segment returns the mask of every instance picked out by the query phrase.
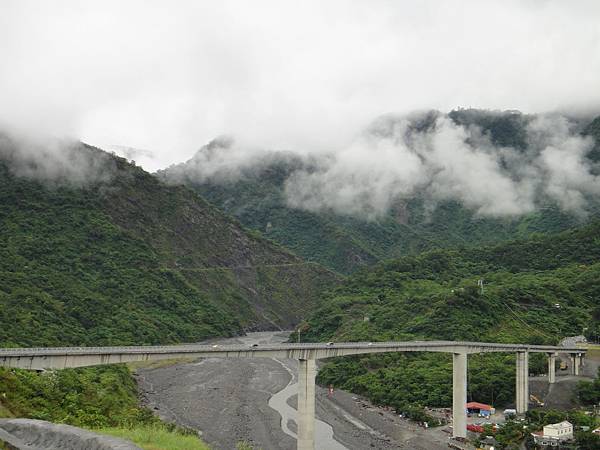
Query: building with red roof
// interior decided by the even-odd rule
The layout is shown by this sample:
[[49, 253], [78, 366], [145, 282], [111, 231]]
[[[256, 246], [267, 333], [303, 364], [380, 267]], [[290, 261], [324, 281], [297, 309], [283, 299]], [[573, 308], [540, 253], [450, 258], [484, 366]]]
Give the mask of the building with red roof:
[[495, 413], [495, 409], [490, 405], [485, 404], [477, 402], [470, 402], [466, 404], [467, 413], [472, 414], [476, 414], [482, 417], [489, 417]]

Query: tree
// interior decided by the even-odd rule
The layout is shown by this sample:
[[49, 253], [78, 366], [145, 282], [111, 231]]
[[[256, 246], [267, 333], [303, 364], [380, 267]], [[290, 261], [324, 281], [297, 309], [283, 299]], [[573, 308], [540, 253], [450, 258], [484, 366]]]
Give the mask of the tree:
[[600, 449], [600, 435], [589, 432], [579, 432], [575, 434], [576, 440], [577, 445], [579, 450], [596, 450]]

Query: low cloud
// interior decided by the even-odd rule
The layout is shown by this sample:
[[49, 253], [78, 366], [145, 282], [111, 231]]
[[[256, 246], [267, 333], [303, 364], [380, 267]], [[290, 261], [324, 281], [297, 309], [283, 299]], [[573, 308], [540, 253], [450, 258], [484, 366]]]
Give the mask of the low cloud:
[[110, 182], [115, 173], [115, 160], [107, 153], [94, 149], [87, 148], [82, 143], [70, 140], [51, 138], [39, 139], [28, 136], [0, 133], [0, 163], [4, 163], [13, 175], [39, 181], [48, 185], [66, 185], [74, 187], [82, 187], [97, 183]]
[[0, 8], [0, 123], [58, 135], [65, 134], [103, 148], [114, 144], [151, 150], [154, 156], [140, 161], [151, 172], [189, 158], [200, 144], [229, 133], [244, 147], [262, 147], [321, 153], [350, 146], [357, 130], [364, 128], [373, 118], [390, 111], [404, 112], [422, 108], [447, 111], [460, 106], [504, 109], [515, 108], [528, 113], [559, 110], [596, 110], [600, 104], [600, 26], [600, 1], [581, 0], [576, 3], [561, 0], [484, 2], [479, 0], [366, 1], [340, 0], [294, 2], [277, 0], [169, 1], [161, 0], [97, 1], [61, 0], [2, 0]]
[[528, 130], [532, 137], [531, 144], [534, 150], [539, 152], [539, 157], [533, 162], [538, 170], [537, 177], [545, 195], [557, 202], [562, 209], [566, 211], [580, 213], [584, 211], [587, 203], [586, 197], [600, 195], [600, 177], [594, 174], [586, 156], [595, 144], [591, 137], [584, 138], [573, 134], [569, 122], [565, 119], [560, 117], [548, 118], [541, 117], [534, 121], [530, 126]]
[[333, 155], [331, 164], [316, 171], [297, 170], [286, 182], [285, 189], [289, 206], [314, 211], [330, 211], [372, 219], [382, 216], [399, 200], [418, 196], [432, 203], [448, 200], [458, 201], [482, 216], [505, 217], [517, 216], [531, 212], [549, 199], [554, 201], [565, 211], [584, 214], [588, 196], [600, 194], [600, 178], [593, 174], [591, 165], [586, 156], [593, 146], [593, 140], [574, 133], [572, 124], [562, 116], [538, 117], [529, 122], [525, 128], [529, 145], [526, 150], [494, 145], [477, 127], [465, 127], [457, 124], [447, 117], [440, 114], [426, 130], [416, 129], [414, 116], [396, 119], [386, 135], [378, 133], [364, 135], [348, 148]]
[[330, 161], [330, 155], [317, 155], [301, 154], [288, 151], [271, 150], [264, 147], [248, 147], [229, 137], [221, 137], [213, 140], [208, 144], [200, 149], [192, 158], [183, 163], [172, 165], [166, 169], [157, 171], [158, 176], [168, 183], [209, 183], [219, 185], [230, 183], [256, 176], [269, 168], [280, 165], [284, 172], [290, 174], [301, 169], [314, 170], [318, 167], [326, 167]]
[[[586, 157], [594, 145], [593, 139], [579, 134], [577, 124], [560, 115], [525, 116], [517, 113], [512, 115], [522, 131], [523, 146], [503, 146], [493, 142], [491, 135], [475, 125], [460, 125], [448, 115], [437, 112], [424, 112], [400, 116], [385, 116], [377, 120], [349, 145], [338, 150], [316, 155], [292, 153], [245, 147], [231, 139], [218, 139], [202, 149], [190, 160], [161, 172], [162, 177], [172, 182], [189, 182], [219, 184], [235, 182], [246, 177], [258, 177], [267, 168], [282, 162], [285, 168], [284, 193], [288, 206], [315, 212], [330, 212], [372, 220], [383, 216], [399, 202], [418, 197], [432, 207], [442, 201], [458, 201], [481, 216], [494, 217], [514, 217], [529, 213], [551, 201], [567, 212], [584, 215], [590, 198], [600, 194], [600, 179], [594, 172], [593, 164]], [[475, 113], [491, 118], [511, 113]]]
[[[595, 144], [593, 139], [579, 134], [579, 124], [557, 114], [530, 116], [512, 113], [523, 133], [523, 145], [503, 146], [493, 142], [492, 136], [468, 120], [464, 126], [451, 115], [431, 111], [403, 115], [387, 115], [376, 120], [349, 145], [329, 152], [316, 154], [274, 150], [262, 147], [248, 147], [228, 137], [216, 138], [188, 161], [159, 172], [161, 178], [172, 183], [232, 183], [251, 176], [257, 181], [264, 172], [278, 165], [286, 202], [290, 207], [316, 212], [329, 212], [372, 220], [382, 217], [399, 202], [418, 197], [434, 208], [438, 202], [457, 201], [483, 217], [514, 217], [529, 213], [551, 201], [567, 212], [585, 216], [590, 199], [600, 195], [600, 176], [587, 156]], [[99, 182], [110, 182], [115, 172], [115, 160], [108, 154], [75, 141], [46, 138], [39, 140], [28, 135], [0, 134], [0, 157], [15, 175], [52, 183], [79, 187]], [[151, 157], [148, 152], [136, 149], [120, 148], [131, 157]], [[511, 113], [473, 112], [481, 117], [510, 116]]]

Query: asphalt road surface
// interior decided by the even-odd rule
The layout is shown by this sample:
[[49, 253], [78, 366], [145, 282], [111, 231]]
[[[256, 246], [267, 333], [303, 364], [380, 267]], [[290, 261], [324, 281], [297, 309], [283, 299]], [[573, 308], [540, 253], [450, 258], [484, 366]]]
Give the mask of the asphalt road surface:
[[[139, 369], [137, 375], [144, 402], [164, 419], [199, 431], [204, 439], [213, 449], [234, 450], [238, 442], [245, 441], [263, 450], [291, 450], [296, 448], [296, 362], [292, 360], [266, 359], [230, 359], [208, 358], [199, 361], [152, 369]], [[316, 448], [323, 450], [403, 449], [424, 450], [447, 449], [448, 435], [440, 429], [423, 429], [412, 423], [346, 392], [336, 390], [330, 399], [325, 389], [317, 388]], [[223, 344], [264, 344], [285, 342], [289, 333], [264, 332], [251, 333], [247, 336], [217, 341]]]

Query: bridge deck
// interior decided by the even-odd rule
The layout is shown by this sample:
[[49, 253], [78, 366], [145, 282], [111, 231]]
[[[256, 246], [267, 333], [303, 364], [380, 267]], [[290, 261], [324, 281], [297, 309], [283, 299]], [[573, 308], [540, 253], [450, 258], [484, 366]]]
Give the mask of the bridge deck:
[[190, 344], [159, 346], [84, 347], [24, 348], [10, 348], [0, 349], [0, 366], [16, 367], [30, 369], [78, 367], [82, 366], [185, 357], [255, 358], [259, 357], [301, 359], [318, 359], [359, 354], [393, 352], [433, 352], [458, 353], [513, 352], [569, 353], [584, 354], [585, 348], [536, 345], [451, 341], [409, 341], [407, 342], [366, 342], [322, 343], [290, 343], [266, 345], [250, 347], [246, 345], [208, 345]]

